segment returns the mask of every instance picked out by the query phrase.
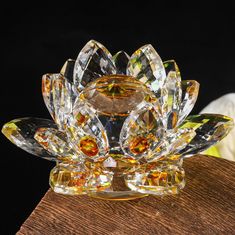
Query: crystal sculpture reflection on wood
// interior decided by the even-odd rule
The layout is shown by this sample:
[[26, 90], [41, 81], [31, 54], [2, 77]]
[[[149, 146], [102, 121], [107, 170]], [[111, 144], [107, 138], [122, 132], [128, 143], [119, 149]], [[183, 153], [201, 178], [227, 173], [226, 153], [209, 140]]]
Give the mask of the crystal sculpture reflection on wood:
[[101, 44], [93, 40], [87, 43], [79, 54], [76, 60], [68, 59], [58, 74], [45, 74], [42, 79], [42, 92], [45, 103], [54, 121], [37, 118], [26, 118], [16, 119], [5, 124], [2, 130], [3, 134], [13, 143], [30, 153], [46, 159], [55, 161], [56, 165], [50, 173], [50, 185], [55, 192], [70, 195], [87, 194], [94, 197], [117, 200], [128, 200], [146, 196], [150, 194], [156, 195], [175, 194], [185, 186], [185, 174], [182, 164], [185, 157], [190, 156], [211, 146], [226, 136], [233, 126], [233, 120], [226, 116], [211, 114], [205, 114], [188, 116], [196, 101], [200, 84], [192, 80], [181, 80], [179, 68], [174, 60], [163, 62], [157, 53], [151, 45], [146, 45], [140, 48], [130, 57], [122, 50], [112, 57], [109, 51]]

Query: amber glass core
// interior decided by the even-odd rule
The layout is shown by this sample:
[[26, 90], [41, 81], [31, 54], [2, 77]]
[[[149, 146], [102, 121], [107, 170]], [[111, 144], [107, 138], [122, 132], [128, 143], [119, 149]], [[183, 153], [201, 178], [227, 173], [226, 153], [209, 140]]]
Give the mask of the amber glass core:
[[104, 76], [95, 80], [95, 81], [87, 85], [81, 95], [81, 98], [86, 100], [97, 110], [102, 113], [109, 115], [126, 115], [136, 107], [140, 103], [145, 99], [152, 95], [151, 93], [144, 84], [139, 81], [133, 77], [124, 75], [110, 75], [108, 76]]

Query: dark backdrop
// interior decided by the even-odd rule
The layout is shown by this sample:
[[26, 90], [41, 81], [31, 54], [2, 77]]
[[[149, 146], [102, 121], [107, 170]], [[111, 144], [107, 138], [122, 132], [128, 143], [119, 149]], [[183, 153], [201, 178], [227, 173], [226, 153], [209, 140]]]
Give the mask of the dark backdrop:
[[[130, 54], [144, 44], [151, 43], [156, 49], [164, 60], [175, 58], [180, 68], [183, 79], [193, 79], [199, 81], [201, 85], [198, 101], [193, 112], [197, 113], [210, 101], [226, 93], [235, 91], [234, 24], [233, 6], [222, 6], [188, 5], [176, 3], [172, 4], [145, 0], [141, 4], [136, 1], [111, 1], [95, 3], [91, 2], [84, 3], [77, 1], [78, 7], [69, 2], [58, 3], [52, 8], [47, 5], [21, 6], [12, 5], [1, 9], [1, 47], [1, 52], [3, 61], [1, 69], [1, 126], [6, 122], [18, 117], [32, 116], [50, 118], [42, 99], [41, 92], [41, 76], [45, 73], [59, 71], [64, 62], [68, 58], [75, 58], [82, 47], [88, 40], [93, 39], [101, 42], [113, 53], [119, 50], [124, 49]], [[48, 175], [53, 163], [35, 157], [12, 145], [2, 134], [0, 138], [1, 144], [1, 208], [4, 218], [1, 222], [1, 229], [14, 233], [31, 212], [48, 189]]]

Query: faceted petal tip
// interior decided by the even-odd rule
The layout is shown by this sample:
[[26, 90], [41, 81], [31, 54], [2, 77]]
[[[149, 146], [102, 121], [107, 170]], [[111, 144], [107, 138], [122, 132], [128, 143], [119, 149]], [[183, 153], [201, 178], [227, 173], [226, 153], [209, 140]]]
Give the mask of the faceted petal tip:
[[135, 52], [134, 53], [131, 57], [128, 64], [127, 69], [127, 74], [134, 77], [138, 79], [145, 84], [153, 91], [157, 94], [158, 98], [161, 97], [162, 93], [161, 91], [165, 81], [166, 75], [165, 71], [164, 66], [160, 57], [153, 47], [151, 47], [153, 46], [149, 44], [142, 47]]
[[2, 129], [2, 133], [13, 143], [24, 150], [34, 155], [50, 160], [56, 160], [56, 159], [51, 153], [47, 151], [40, 145], [38, 143], [34, 138], [35, 133], [38, 128], [43, 127], [56, 128], [55, 124], [52, 121], [44, 119], [36, 118], [22, 118], [20, 119], [16, 119], [9, 122], [4, 125]]
[[167, 76], [170, 72], [172, 72], [176, 73], [176, 76], [181, 78], [180, 71], [178, 66], [174, 60], [167, 60], [169, 61], [164, 61], [163, 63], [165, 70]]
[[72, 105], [74, 97], [73, 98], [73, 93], [71, 85], [67, 80], [67, 79], [60, 74], [47, 74], [43, 76], [42, 81], [42, 92], [44, 100], [45, 103], [51, 115], [57, 124], [61, 129], [64, 129], [64, 125], [66, 124], [66, 121], [72, 110]]
[[213, 145], [225, 137], [233, 127], [234, 125], [233, 119], [226, 116], [221, 115], [217, 114], [202, 114], [198, 115], [193, 115], [186, 118], [179, 128], [193, 128], [196, 133], [195, 137], [194, 137], [186, 147], [179, 152], [180, 154], [185, 155], [192, 155], [202, 151]]
[[106, 75], [116, 74], [116, 70], [114, 65], [112, 61], [112, 57], [110, 53], [103, 45], [98, 42], [91, 40], [85, 45], [79, 54], [76, 60], [74, 68], [74, 75], [73, 73], [74, 79], [74, 84], [78, 91], [83, 90], [84, 88], [88, 83], [101, 76]]
[[125, 76], [126, 72], [127, 66], [130, 59], [130, 57], [127, 53], [123, 51], [121, 51], [117, 52], [113, 57], [113, 60], [116, 67], [117, 73], [118, 74], [124, 74]]
[[52, 154], [53, 156], [57, 156], [59, 160], [63, 161], [70, 160], [72, 161], [81, 160], [74, 151], [73, 146], [70, 146], [70, 143], [68, 143], [66, 134], [56, 129], [52, 128], [39, 128], [36, 132], [34, 136], [35, 140], [46, 150]]
[[68, 59], [64, 64], [60, 71], [60, 74], [67, 78], [69, 82], [73, 83], [73, 73], [75, 64], [75, 60], [71, 59]]
[[199, 90], [199, 86], [200, 86], [198, 82], [193, 80], [182, 80], [181, 83], [182, 95], [182, 99], [179, 110], [179, 116], [177, 125], [181, 124], [184, 119], [186, 118], [193, 108], [196, 102], [198, 95]]
[[163, 90], [164, 88], [165, 90], [164, 95], [162, 98], [164, 103], [162, 107], [162, 109], [165, 121], [165, 125], [167, 129], [171, 129], [175, 128], [178, 122], [180, 106], [181, 104], [182, 95], [181, 82], [181, 78], [179, 69], [175, 61], [174, 60], [164, 61], [164, 65], [166, 72], [167, 75]]

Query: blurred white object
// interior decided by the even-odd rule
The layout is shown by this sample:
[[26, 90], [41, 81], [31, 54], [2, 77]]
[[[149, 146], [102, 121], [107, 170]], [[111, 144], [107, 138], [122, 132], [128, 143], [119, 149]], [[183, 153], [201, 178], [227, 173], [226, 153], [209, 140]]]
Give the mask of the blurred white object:
[[[200, 113], [215, 113], [225, 115], [230, 117], [234, 119], [235, 121], [235, 93], [229, 93], [213, 101], [206, 106]], [[219, 156], [226, 159], [235, 161], [235, 128], [233, 128], [229, 134], [224, 139], [214, 146], [217, 149], [211, 149], [212, 151], [211, 152], [215, 152], [219, 153]], [[210, 153], [210, 149], [206, 151], [202, 153]]]

